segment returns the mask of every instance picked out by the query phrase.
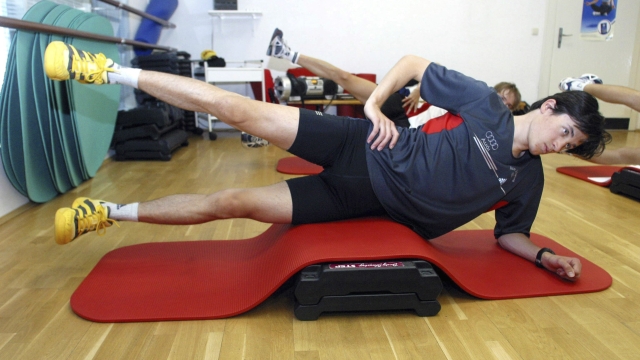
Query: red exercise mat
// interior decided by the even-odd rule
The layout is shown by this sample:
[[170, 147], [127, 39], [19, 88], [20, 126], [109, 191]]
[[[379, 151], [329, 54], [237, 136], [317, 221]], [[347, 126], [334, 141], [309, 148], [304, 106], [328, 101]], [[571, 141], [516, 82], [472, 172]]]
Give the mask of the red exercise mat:
[[493, 230], [469, 230], [455, 231], [431, 241], [426, 241], [408, 228], [386, 219], [370, 218], [328, 223], [296, 226], [286, 225], [274, 225], [257, 237], [245, 240], [170, 242], [140, 244], [116, 249], [104, 256], [72, 295], [70, 303], [74, 312], [85, 319], [100, 322], [123, 322], [210, 319], [230, 317], [250, 310], [262, 302], [289, 278], [310, 264], [341, 261], [364, 261], [390, 259], [424, 259], [441, 269], [464, 290], [475, 296], [486, 299], [499, 299], [584, 293], [604, 290], [612, 284], [612, 278], [606, 271], [551, 240], [539, 235], [532, 234], [532, 240], [540, 246], [552, 248], [559, 254], [579, 257], [583, 263], [582, 277], [576, 282], [564, 281], [550, 272], [538, 268], [531, 263], [500, 248], [493, 236]]
[[630, 166], [626, 167], [622, 166], [615, 166], [597, 165], [595, 166], [582, 166], [560, 167], [556, 169], [558, 172], [586, 181], [601, 186], [606, 187], [611, 184], [611, 178], [612, 174], [626, 168], [632, 169], [640, 172], [640, 166]]
[[280, 159], [277, 165], [276, 170], [281, 173], [296, 175], [313, 175], [318, 174], [324, 169], [320, 166], [295, 156]]

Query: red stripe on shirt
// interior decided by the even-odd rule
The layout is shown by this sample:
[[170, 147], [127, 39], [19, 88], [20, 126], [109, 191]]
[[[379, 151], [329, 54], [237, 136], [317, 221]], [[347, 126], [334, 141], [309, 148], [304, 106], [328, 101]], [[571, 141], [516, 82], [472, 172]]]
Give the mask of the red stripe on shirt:
[[507, 201], [501, 200], [499, 202], [495, 204], [489, 209], [485, 212], [489, 212], [500, 208], [507, 205], [508, 203]]
[[446, 130], [451, 130], [462, 124], [463, 122], [462, 118], [448, 112], [443, 115], [439, 117], [430, 120], [425, 123], [422, 128], [422, 131], [429, 134], [437, 133]]

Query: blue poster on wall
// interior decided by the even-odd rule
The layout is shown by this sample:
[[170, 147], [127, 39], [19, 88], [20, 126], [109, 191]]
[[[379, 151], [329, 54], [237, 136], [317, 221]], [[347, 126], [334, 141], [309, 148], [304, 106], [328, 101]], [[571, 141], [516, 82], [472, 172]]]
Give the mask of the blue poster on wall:
[[581, 31], [581, 38], [586, 40], [599, 41], [607, 41], [612, 39], [617, 10], [618, 0], [586, 0], [584, 4], [582, 16]]

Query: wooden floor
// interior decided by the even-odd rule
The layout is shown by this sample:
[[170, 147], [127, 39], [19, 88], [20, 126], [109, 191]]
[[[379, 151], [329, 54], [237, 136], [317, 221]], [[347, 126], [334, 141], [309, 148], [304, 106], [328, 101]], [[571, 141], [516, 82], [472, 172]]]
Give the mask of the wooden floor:
[[[229, 187], [267, 185], [288, 177], [275, 171], [276, 161], [288, 154], [274, 147], [248, 149], [241, 147], [238, 133], [222, 134], [216, 142], [193, 136], [189, 146], [178, 150], [170, 162], [115, 162], [107, 160], [94, 179], [43, 205], [29, 204], [0, 219], [0, 359], [364, 359], [543, 359], [556, 358], [579, 359], [640, 359], [640, 203], [611, 193], [606, 189], [557, 173], [555, 167], [590, 163], [564, 155], [543, 156], [546, 183], [543, 198], [533, 231], [551, 238], [606, 269], [614, 278], [613, 286], [605, 291], [591, 294], [496, 301], [479, 300], [466, 294], [448, 282], [438, 299], [443, 308], [437, 316], [424, 318], [409, 313], [325, 314], [317, 321], [303, 322], [294, 319], [292, 291], [284, 289], [247, 313], [229, 319], [202, 321], [113, 324], [93, 323], [77, 317], [68, 306], [71, 294], [104, 254], [115, 248], [144, 242], [207, 239], [238, 239], [252, 237], [263, 231], [270, 225], [246, 220], [221, 221], [197, 226], [159, 226], [125, 223], [119, 228], [109, 228], [105, 237], [89, 234], [68, 245], [60, 246], [53, 241], [53, 218], [57, 208], [70, 205], [78, 195], [120, 202], [141, 201], [179, 192], [208, 193]], [[640, 133], [615, 132], [612, 147], [640, 146]], [[463, 229], [493, 229], [494, 221], [492, 214], [484, 214]]]

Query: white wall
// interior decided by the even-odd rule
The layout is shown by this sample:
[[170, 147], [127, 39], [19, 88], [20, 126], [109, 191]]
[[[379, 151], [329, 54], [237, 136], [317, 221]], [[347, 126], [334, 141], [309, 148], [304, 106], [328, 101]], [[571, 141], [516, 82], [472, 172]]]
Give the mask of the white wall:
[[[640, 88], [640, 41], [635, 41], [634, 52], [631, 68], [632, 75], [629, 82], [629, 87], [636, 89]], [[632, 110], [630, 120], [629, 130], [636, 130], [640, 129], [640, 113]], [[640, 26], [636, 26], [636, 39], [640, 39]], [[640, 12], [637, 19], [636, 24], [640, 24]]]
[[[269, 58], [264, 54], [274, 28], [278, 27], [284, 31], [286, 41], [297, 51], [326, 60], [349, 71], [375, 73], [380, 80], [401, 56], [410, 53], [424, 57], [484, 81], [491, 85], [501, 81], [515, 82], [521, 90], [524, 99], [530, 103], [536, 100], [540, 67], [540, 61], [547, 0], [526, 1], [498, 0], [490, 2], [471, 0], [411, 0], [407, 1], [371, 0], [306, 0], [273, 0], [268, 2], [255, 0], [239, 0], [238, 10], [253, 10], [263, 12], [259, 20], [237, 19], [215, 20], [206, 13], [212, 9], [213, 0], [180, 0], [179, 8], [170, 20], [178, 25], [176, 29], [164, 30], [159, 43], [187, 51], [196, 59], [202, 50], [211, 48], [212, 23], [214, 27], [214, 51], [227, 60], [264, 59], [268, 68], [283, 71], [288, 67], [288, 62]], [[531, 35], [534, 28], [539, 29], [540, 35]]]

